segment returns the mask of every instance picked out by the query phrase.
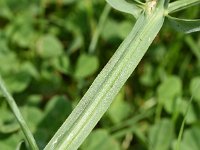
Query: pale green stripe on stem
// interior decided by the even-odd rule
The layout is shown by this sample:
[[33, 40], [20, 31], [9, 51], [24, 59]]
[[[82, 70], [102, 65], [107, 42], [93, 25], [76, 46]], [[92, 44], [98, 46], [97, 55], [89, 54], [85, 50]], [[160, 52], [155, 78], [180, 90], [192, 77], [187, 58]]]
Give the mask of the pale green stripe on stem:
[[146, 52], [148, 48], [159, 31], [163, 24], [164, 20], [164, 0], [159, 1], [159, 6], [155, 10], [155, 12], [142, 13], [138, 19], [134, 27], [131, 32], [118, 49], [111, 59], [104, 68], [95, 80], [89, 89], [79, 103], [48, 144], [45, 148], [45, 150], [74, 150], [78, 148], [94, 127], [108, 108], [117, 94], [128, 78], [132, 73]]

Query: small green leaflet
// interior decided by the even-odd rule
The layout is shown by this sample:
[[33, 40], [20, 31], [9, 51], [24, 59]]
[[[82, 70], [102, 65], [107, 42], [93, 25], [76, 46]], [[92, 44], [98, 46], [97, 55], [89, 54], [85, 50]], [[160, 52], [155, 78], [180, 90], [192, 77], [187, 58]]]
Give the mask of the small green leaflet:
[[187, 19], [181, 19], [169, 16], [167, 16], [167, 19], [173, 28], [178, 31], [186, 33], [190, 33], [200, 31], [200, 19], [193, 19], [195, 20]]

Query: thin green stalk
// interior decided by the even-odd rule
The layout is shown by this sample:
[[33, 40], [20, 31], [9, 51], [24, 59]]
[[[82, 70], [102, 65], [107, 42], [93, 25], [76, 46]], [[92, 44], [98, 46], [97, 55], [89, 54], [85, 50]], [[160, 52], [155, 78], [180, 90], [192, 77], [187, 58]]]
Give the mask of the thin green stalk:
[[76, 150], [81, 144], [89, 134], [106, 111], [121, 88], [132, 73], [146, 52], [148, 48], [154, 39], [161, 28], [163, 24], [164, 20], [164, 4], [165, 0], [159, 0], [156, 7], [149, 2], [148, 3], [146, 11], [141, 13], [135, 25], [130, 33], [117, 50], [111, 59], [97, 77], [89, 89], [76, 107], [54, 136], [50, 141], [45, 148], [45, 150]]
[[138, 137], [141, 143], [142, 141], [143, 145], [145, 145], [147, 148], [147, 142], [148, 144], [147, 139], [143, 133], [141, 132], [143, 131], [140, 131], [138, 126], [136, 124], [132, 124], [134, 125], [128, 128], [123, 129], [118, 132], [112, 134], [112, 137], [116, 139], [122, 138], [123, 137], [127, 135], [128, 134], [133, 134], [137, 136], [137, 139]]
[[188, 37], [184, 37], [186, 38], [184, 39], [186, 43], [187, 43], [191, 50], [198, 60], [200, 63], [200, 53], [198, 45], [197, 45], [191, 36], [186, 36]]
[[161, 118], [162, 108], [163, 108], [163, 104], [159, 103], [158, 104], [156, 108], [156, 111], [155, 122], [159, 122]]
[[17, 120], [26, 138], [26, 139], [28, 142], [31, 150], [39, 150], [35, 140], [29, 128], [21, 114], [14, 99], [11, 95], [6, 88], [4, 83], [0, 75], [0, 90], [2, 91], [3, 95], [6, 99]]
[[183, 133], [186, 120], [187, 115], [189, 111], [189, 109], [193, 99], [193, 95], [188, 103], [184, 117], [184, 118], [182, 122], [178, 137], [178, 139], [176, 145], [176, 149], [174, 150], [180, 150], [180, 145]]
[[126, 135], [126, 134], [136, 132], [138, 130], [138, 126], [137, 128], [136, 124], [132, 124], [134, 125], [128, 128], [122, 129], [121, 130], [117, 132], [112, 134], [112, 137], [116, 138], [114, 139], [120, 138]]
[[39, 21], [39, 34], [42, 35], [44, 33], [45, 29], [45, 21], [44, 23], [45, 13], [46, 5], [48, 4], [48, 0], [43, 0], [45, 1], [40, 1], [39, 6], [40, 10], [39, 19], [38, 17]]
[[138, 115], [128, 119], [129, 120], [126, 120], [118, 124], [117, 124], [109, 129], [108, 128], [109, 132], [111, 132], [116, 131], [123, 128], [127, 127], [132, 126], [138, 122], [143, 119], [151, 116], [152, 114], [153, 116], [154, 110], [150, 109], [150, 110], [142, 112], [142, 113]]
[[89, 53], [94, 53], [94, 52], [96, 48], [97, 44], [100, 34], [102, 31], [106, 20], [111, 9], [111, 8], [107, 3], [106, 6], [105, 6], [103, 11], [100, 17], [100, 19], [96, 29], [92, 38], [91, 42], [89, 46]]
[[[191, 104], [193, 100], [193, 96], [195, 95], [192, 94], [187, 106], [184, 116], [184, 118], [182, 122], [178, 137], [178, 140], [176, 144], [176, 149], [174, 150], [180, 150], [180, 145], [182, 137], [184, 131], [185, 121], [186, 123], [186, 118], [190, 108]], [[199, 92], [196, 90], [199, 88], [200, 84], [198, 84], [195, 88], [195, 92]]]

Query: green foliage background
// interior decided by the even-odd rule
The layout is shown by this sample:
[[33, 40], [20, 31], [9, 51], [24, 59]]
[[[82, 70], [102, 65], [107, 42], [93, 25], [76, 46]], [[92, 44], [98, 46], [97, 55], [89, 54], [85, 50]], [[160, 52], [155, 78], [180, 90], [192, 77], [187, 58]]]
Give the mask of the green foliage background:
[[[94, 53], [88, 51], [89, 45], [97, 26], [101, 14], [106, 4], [104, 0], [30, 0], [0, 0], [0, 72], [9, 90], [13, 95], [34, 135], [38, 144], [41, 149], [45, 146], [75, 106], [91, 84], [94, 79], [113, 54], [121, 42], [126, 36], [133, 26], [135, 21], [130, 15], [121, 13], [112, 9], [105, 24], [98, 43]], [[180, 149], [183, 150], [199, 150], [200, 134], [200, 34], [196, 33], [188, 35], [177, 33], [169, 28], [168, 24], [165, 24], [139, 65], [136, 70], [118, 95], [110, 108], [81, 147], [80, 150], [107, 150], [111, 149], [116, 150], [127, 149], [131, 150], [135, 149], [144, 150], [161, 150], [175, 149], [177, 139], [182, 121], [189, 103], [188, 102], [191, 97], [193, 98], [186, 120], [186, 124]], [[4, 99], [1, 95], [0, 98], [0, 149], [5, 150], [11, 150], [16, 149], [24, 138], [19, 126]], [[199, 5], [175, 14], [175, 15], [181, 18], [198, 18], [200, 15]]]

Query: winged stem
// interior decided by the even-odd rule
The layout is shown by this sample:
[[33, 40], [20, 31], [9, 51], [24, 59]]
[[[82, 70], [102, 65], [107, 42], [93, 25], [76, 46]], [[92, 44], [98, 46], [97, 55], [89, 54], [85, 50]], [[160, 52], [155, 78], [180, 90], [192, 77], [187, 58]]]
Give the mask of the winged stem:
[[163, 24], [164, 20], [164, 0], [161, 0], [151, 12], [143, 11], [140, 15], [135, 25], [130, 33], [126, 39], [122, 43], [117, 50], [113, 56], [104, 68], [97, 77], [93, 83], [79, 103], [54, 136], [50, 141], [45, 148], [45, 150], [58, 150], [63, 149], [74, 150], [78, 148], [94, 127], [108, 108], [117, 94], [128, 78], [132, 73], [146, 52], [148, 48], [157, 34], [161, 28]]

